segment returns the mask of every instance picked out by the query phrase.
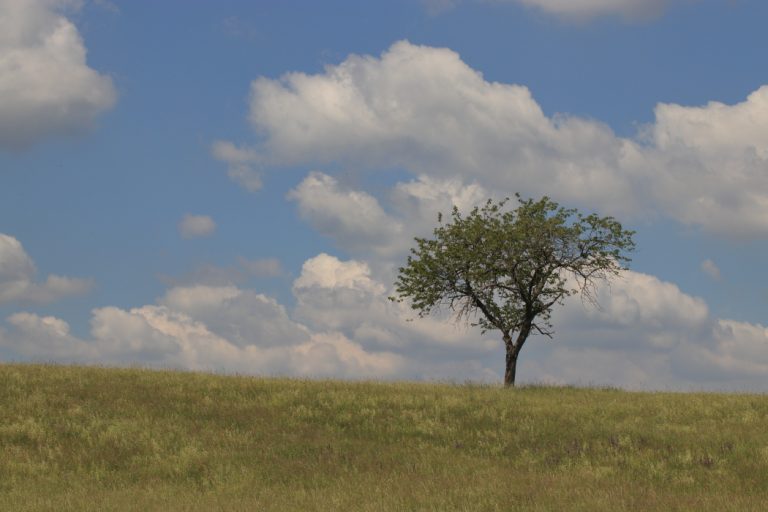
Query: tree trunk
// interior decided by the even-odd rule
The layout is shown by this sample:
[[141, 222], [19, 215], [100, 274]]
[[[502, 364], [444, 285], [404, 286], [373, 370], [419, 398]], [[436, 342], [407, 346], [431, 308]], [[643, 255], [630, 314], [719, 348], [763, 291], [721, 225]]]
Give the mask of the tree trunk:
[[508, 336], [505, 336], [506, 352], [506, 366], [504, 378], [504, 387], [514, 387], [516, 369], [517, 359], [517, 352], [514, 345], [512, 343], [510, 337], [507, 341]]
[[503, 337], [506, 349], [506, 364], [504, 382], [504, 387], [514, 387], [516, 371], [516, 366], [519, 353], [531, 330], [532, 324], [532, 320], [523, 323], [517, 337], [516, 341], [513, 343], [509, 333], [504, 333]]

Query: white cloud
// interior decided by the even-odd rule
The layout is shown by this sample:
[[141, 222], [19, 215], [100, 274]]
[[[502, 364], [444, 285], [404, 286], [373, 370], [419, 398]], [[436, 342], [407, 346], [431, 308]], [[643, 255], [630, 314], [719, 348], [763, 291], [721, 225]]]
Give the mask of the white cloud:
[[377, 378], [398, 376], [406, 365], [406, 358], [390, 352], [368, 352], [359, 345], [337, 332], [316, 334], [311, 342], [297, 347], [298, 372], [307, 375], [318, 375], [337, 376], [342, 368], [347, 375], [359, 378]]
[[[400, 214], [412, 221], [429, 216], [434, 216], [435, 212], [441, 211], [448, 215], [454, 206], [465, 212], [486, 200], [490, 194], [482, 187], [475, 183], [466, 186], [459, 179], [438, 179], [421, 175], [418, 179], [399, 183], [393, 189], [392, 199], [395, 207]], [[429, 219], [429, 223], [433, 225], [434, 219]]]
[[301, 321], [308, 323], [318, 330], [339, 330], [350, 335], [352, 327], [362, 322], [387, 315], [387, 305], [384, 300], [386, 287], [372, 278], [369, 266], [365, 263], [352, 260], [344, 262], [333, 256], [321, 254], [303, 263], [301, 275], [294, 281], [293, 292], [297, 299], [296, 317]]
[[745, 236], [768, 233], [768, 174], [765, 170], [768, 164], [768, 87], [764, 86], [749, 95], [744, 102], [733, 105], [712, 102], [702, 107], [687, 107], [662, 103], [655, 108], [656, 123], [648, 128], [653, 146], [645, 152], [647, 164], [656, 171], [652, 177], [652, 193], [664, 207], [668, 214], [687, 224], [700, 225], [707, 229], [733, 236]]
[[590, 383], [640, 389], [705, 390], [766, 392], [768, 388], [765, 383], [768, 375], [768, 366], [765, 355], [768, 349], [768, 334], [762, 325], [737, 322], [726, 320], [718, 320], [697, 339], [681, 334], [679, 344], [668, 350], [645, 351], [639, 350], [632, 351], [622, 344], [618, 345], [617, 350], [609, 350], [587, 346], [574, 348], [565, 343], [538, 357], [528, 370], [535, 371], [547, 376], [543, 380], [586, 384]]
[[577, 299], [570, 299], [564, 308], [555, 314], [556, 341], [545, 347], [532, 348], [535, 356], [528, 360], [522, 359], [524, 371], [542, 375], [542, 381], [605, 384], [641, 389], [718, 390], [768, 390], [765, 383], [768, 372], [768, 332], [762, 325], [713, 318], [703, 300], [683, 293], [677, 286], [645, 274], [629, 271], [609, 289], [602, 288], [599, 298], [601, 309], [583, 306]]
[[319, 172], [312, 172], [293, 190], [289, 193], [288, 197], [297, 201], [300, 214], [321, 233], [331, 236], [344, 246], [354, 249], [372, 249], [378, 247], [387, 248], [396, 240], [401, 238], [402, 226], [385, 212], [375, 198], [365, 192], [343, 189], [335, 178]]
[[588, 308], [588, 318], [602, 325], [614, 325], [620, 328], [629, 326], [642, 325], [652, 328], [665, 326], [671, 324], [690, 329], [706, 320], [709, 314], [707, 306], [702, 299], [684, 294], [674, 283], [664, 282], [653, 276], [628, 270], [611, 282], [609, 286], [602, 286], [596, 296], [601, 308]]
[[35, 273], [34, 263], [24, 250], [21, 244], [16, 238], [4, 234], [0, 234], [0, 277], [7, 287], [9, 283], [20, 281], [27, 281], [30, 275]]
[[681, 0], [488, 0], [495, 2], [508, 2], [513, 1], [529, 7], [537, 8], [547, 13], [571, 20], [584, 21], [601, 16], [612, 15], [618, 15], [628, 19], [646, 19], [662, 12], [665, 7]]
[[152, 306], [145, 306], [128, 311], [113, 307], [106, 307], [95, 309], [91, 320], [91, 332], [95, 340], [89, 343], [89, 352], [85, 355], [89, 359], [103, 360], [107, 362], [119, 362], [127, 358], [136, 363], [146, 363], [157, 362], [168, 364], [178, 357], [184, 348], [194, 347], [195, 342], [201, 341], [213, 344], [217, 342], [202, 325], [191, 321], [185, 316]]
[[[768, 331], [759, 325], [713, 318], [704, 300], [684, 293], [675, 285], [646, 274], [629, 271], [624, 276], [598, 291], [599, 309], [574, 298], [555, 312], [555, 340], [532, 336], [522, 351], [519, 373], [521, 380], [588, 384], [593, 383], [644, 389], [742, 389], [765, 390], [768, 374]], [[305, 261], [301, 276], [293, 283], [298, 305], [294, 314], [313, 329], [339, 331], [365, 349], [391, 351], [410, 361], [406, 375], [411, 378], [450, 378], [456, 380], [473, 379], [499, 382], [503, 363], [503, 348], [497, 332], [480, 335], [478, 330], [455, 324], [448, 316], [419, 318], [403, 304], [393, 304], [385, 298], [391, 291], [371, 277], [370, 269], [360, 261], [342, 261], [326, 254]]]
[[703, 272], [711, 278], [717, 281], [721, 280], [721, 273], [719, 268], [712, 259], [707, 259], [702, 262], [700, 267]]
[[90, 127], [98, 115], [112, 106], [116, 99], [115, 89], [110, 78], [95, 71], [86, 65], [86, 50], [76, 26], [59, 12], [64, 9], [77, 7], [79, 2], [63, 0], [0, 0], [0, 149], [21, 149], [50, 136], [78, 133]]
[[28, 255], [19, 241], [14, 237], [0, 233], [0, 304], [15, 301], [25, 301], [42, 303], [54, 301], [65, 296], [83, 294], [92, 288], [93, 284], [92, 280], [54, 275], [49, 275], [44, 282], [35, 282], [36, 270], [34, 263]]
[[352, 260], [344, 262], [333, 256], [323, 253], [304, 262], [300, 276], [294, 283], [295, 288], [303, 288], [320, 287], [328, 289], [342, 288], [380, 294], [384, 292], [385, 287], [371, 279], [370, 270], [365, 263]]
[[282, 307], [273, 300], [262, 295], [232, 287], [228, 288], [196, 287], [169, 290], [159, 305], [147, 305], [129, 310], [113, 307], [96, 308], [92, 314], [90, 339], [80, 339], [70, 334], [69, 325], [61, 319], [20, 312], [8, 318], [9, 330], [0, 329], [0, 349], [5, 356], [15, 359], [124, 365], [133, 364], [164, 368], [177, 368], [271, 375], [315, 376], [349, 378], [385, 378], [400, 374], [407, 362], [404, 358], [390, 352], [366, 350], [339, 332], [310, 332], [303, 326], [290, 320]]
[[[278, 80], [260, 77], [252, 83], [249, 118], [261, 141], [253, 151], [264, 166], [330, 165], [372, 170], [405, 169], [422, 179], [461, 180], [507, 196], [517, 191], [529, 196], [550, 195], [562, 203], [592, 209], [626, 218], [630, 216], [651, 217], [661, 214], [713, 232], [745, 237], [768, 234], [768, 176], [764, 171], [768, 161], [765, 132], [768, 125], [768, 87], [759, 89], [737, 106], [714, 103], [701, 107], [658, 105], [655, 122], [631, 139], [617, 137], [608, 126], [593, 120], [564, 115], [546, 116], [527, 88], [517, 85], [489, 82], [448, 49], [419, 46], [400, 41], [378, 58], [353, 55], [337, 66], [328, 66], [322, 74], [289, 73]], [[353, 220], [339, 221], [364, 203], [371, 218], [386, 219], [385, 212], [373, 197], [361, 190], [351, 194], [328, 176], [313, 173], [293, 194], [321, 231], [353, 234], [361, 229]], [[342, 203], [312, 204], [302, 198], [302, 188], [340, 199]]]
[[82, 358], [88, 354], [89, 348], [87, 344], [71, 335], [69, 326], [65, 321], [49, 316], [42, 317], [31, 313], [22, 312], [11, 315], [7, 320], [9, 324], [15, 328], [15, 336], [10, 336], [0, 328], [0, 347], [11, 349], [12, 353], [21, 357], [40, 357], [52, 361], [70, 362]]
[[259, 162], [259, 156], [255, 151], [245, 148], [239, 148], [232, 143], [227, 141], [216, 141], [212, 146], [211, 151], [215, 158], [228, 164], [228, 176], [234, 181], [250, 192], [256, 192], [262, 188], [261, 172], [254, 168], [254, 164]]
[[[500, 382], [503, 364], [503, 345], [494, 331], [481, 336], [477, 330], [453, 323], [449, 317], [418, 318], [405, 304], [387, 301], [388, 287], [375, 279], [366, 263], [321, 254], [306, 261], [293, 288], [298, 303], [293, 314], [268, 296], [233, 286], [192, 286], [171, 288], [156, 304], [129, 309], [106, 307], [93, 310], [90, 339], [75, 338], [64, 320], [22, 312], [9, 316], [6, 329], [0, 328], [0, 351], [6, 358], [109, 364], [128, 364], [275, 375], [327, 376], [331, 377], [466, 380]], [[762, 325], [713, 318], [704, 301], [652, 276], [632, 271], [599, 292], [599, 310], [572, 298], [555, 314], [555, 340], [533, 336], [523, 349], [518, 373], [520, 381], [612, 385], [640, 389], [673, 389], [768, 390], [768, 329]]]
[[179, 232], [182, 237], [188, 239], [202, 237], [206, 237], [212, 235], [216, 228], [216, 224], [210, 216], [202, 215], [196, 215], [186, 214], [179, 223]]
[[[727, 379], [734, 375], [740, 375], [746, 378], [757, 378], [764, 379], [768, 371], [768, 328], [762, 325], [728, 320], [719, 320], [716, 332], [716, 343], [707, 354], [711, 367], [720, 373], [717, 377]], [[708, 375], [703, 372], [698, 375]]]
[[391, 289], [373, 277], [367, 264], [356, 260], [343, 261], [326, 254], [321, 254], [304, 262], [301, 275], [295, 280], [293, 289], [297, 302], [294, 316], [316, 331], [338, 331], [368, 350], [395, 352], [411, 362], [400, 376], [408, 378], [449, 378], [444, 372], [449, 366], [456, 372], [449, 377], [458, 380], [471, 379], [498, 380], [498, 361], [491, 361], [489, 366], [487, 359], [490, 354], [497, 352], [501, 345], [500, 339], [493, 334], [481, 335], [444, 317], [420, 318], [404, 304], [388, 301]]
[[297, 202], [301, 216], [318, 231], [333, 240], [336, 246], [352, 253], [375, 259], [374, 265], [380, 266], [383, 262], [391, 265], [392, 259], [406, 253], [412, 244], [414, 236], [428, 236], [433, 229], [439, 213], [449, 215], [455, 205], [464, 211], [487, 199], [489, 193], [477, 184], [464, 185], [460, 180], [420, 176], [416, 179], [397, 183], [383, 201], [388, 208], [386, 212], [380, 200], [365, 192], [341, 186], [335, 178], [320, 172], [312, 172], [287, 196]]
[[[451, 51], [398, 42], [379, 58], [355, 55], [317, 75], [290, 73], [276, 80], [261, 77], [252, 83], [250, 120], [261, 141], [248, 151], [264, 168], [297, 165], [365, 171], [407, 170], [414, 176], [375, 194], [348, 186], [327, 173], [311, 172], [290, 194], [304, 219], [356, 259], [344, 261], [325, 253], [306, 261], [293, 287], [297, 305], [291, 316], [313, 332], [337, 332], [367, 352], [388, 352], [403, 358], [400, 377], [500, 380], [503, 348], [497, 336], [454, 325], [447, 316], [420, 319], [404, 305], [387, 301], [397, 262], [412, 243], [412, 236], [427, 236], [434, 226], [437, 212], [449, 213], [454, 204], [465, 211], [490, 196], [497, 199], [518, 191], [527, 196], [548, 195], [563, 203], [625, 218], [665, 216], [715, 232], [747, 237], [768, 235], [768, 158], [762, 132], [768, 117], [761, 88], [736, 106], [712, 103], [702, 107], [658, 105], [655, 122], [639, 131], [636, 138], [622, 138], [598, 121], [563, 115], [546, 116], [525, 86], [488, 82]], [[750, 358], [765, 346], [765, 328], [712, 317], [704, 301], [650, 275], [632, 272], [599, 293], [601, 308], [591, 309], [574, 299], [555, 314], [556, 342], [533, 337], [522, 353], [520, 379], [605, 384], [651, 389], [765, 389], [766, 371], [759, 357]]]
[[739, 157], [746, 153], [751, 153], [762, 159], [768, 158], [768, 86], [763, 86], [749, 95], [744, 102], [734, 105], [728, 105], [713, 101], [702, 107], [685, 107], [673, 104], [659, 104], [655, 111], [657, 121], [653, 128], [654, 139], [658, 148], [664, 150], [683, 146], [712, 157], [723, 155], [735, 157]]
[[250, 345], [269, 346], [287, 346], [300, 344], [309, 340], [310, 334], [308, 330], [290, 319], [284, 307], [265, 295], [239, 289], [233, 286], [225, 287], [214, 287], [198, 285], [193, 287], [172, 288], [159, 302], [170, 309], [186, 314], [202, 322], [213, 332], [239, 347], [245, 347]]
[[322, 254], [307, 261], [293, 286], [300, 306], [294, 316], [305, 323], [299, 323], [275, 300], [262, 294], [232, 286], [188, 286], [171, 288], [155, 304], [129, 309], [106, 307], [95, 309], [92, 314], [90, 339], [81, 339], [72, 335], [68, 324], [60, 319], [19, 312], [7, 319], [8, 329], [0, 329], [0, 354], [14, 359], [111, 364], [129, 364], [261, 374], [371, 378], [421, 378], [498, 380], [498, 374], [479, 359], [498, 346], [498, 341], [484, 339], [478, 343], [476, 334], [436, 319], [408, 321], [413, 315], [400, 304], [391, 304], [386, 297], [387, 288], [371, 277], [368, 266], [358, 261], [342, 261], [328, 255]]

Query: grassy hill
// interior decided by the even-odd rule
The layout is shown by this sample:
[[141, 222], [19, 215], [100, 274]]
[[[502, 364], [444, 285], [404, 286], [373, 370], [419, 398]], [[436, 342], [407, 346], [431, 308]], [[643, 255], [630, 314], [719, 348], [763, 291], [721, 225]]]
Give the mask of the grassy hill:
[[768, 395], [632, 393], [617, 390], [534, 387], [510, 390], [494, 387], [407, 383], [361, 383], [232, 377], [193, 373], [32, 365], [0, 365], [0, 511], [74, 510], [265, 511], [342, 511], [677, 510], [765, 510], [768, 502]]

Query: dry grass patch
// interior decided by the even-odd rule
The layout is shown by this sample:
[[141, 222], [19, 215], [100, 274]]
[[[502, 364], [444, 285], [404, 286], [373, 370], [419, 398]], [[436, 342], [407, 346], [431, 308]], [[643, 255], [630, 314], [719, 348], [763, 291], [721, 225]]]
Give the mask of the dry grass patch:
[[31, 365], [0, 365], [0, 510], [188, 511], [235, 510], [475, 511], [544, 510], [763, 510], [768, 497], [768, 403], [766, 395], [633, 393], [618, 390], [534, 387], [509, 390], [491, 386], [291, 380], [216, 376], [211, 374]]

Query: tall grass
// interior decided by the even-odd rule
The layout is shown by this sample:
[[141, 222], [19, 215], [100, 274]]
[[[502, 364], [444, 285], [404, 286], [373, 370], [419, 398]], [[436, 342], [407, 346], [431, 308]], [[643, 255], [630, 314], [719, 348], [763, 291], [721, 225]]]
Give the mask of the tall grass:
[[631, 393], [617, 390], [537, 387], [510, 390], [490, 386], [290, 380], [216, 376], [210, 374], [30, 365], [0, 365], [0, 511], [118, 510], [367, 511], [652, 510], [766, 510], [768, 501], [768, 395]]

